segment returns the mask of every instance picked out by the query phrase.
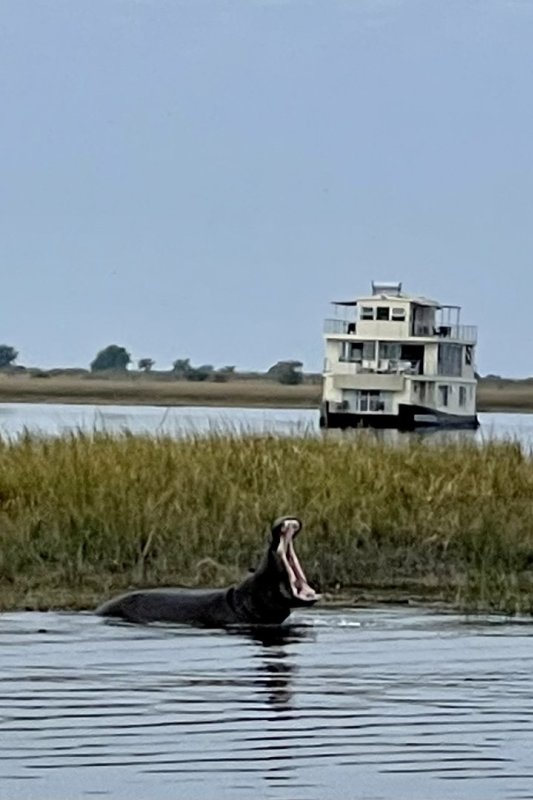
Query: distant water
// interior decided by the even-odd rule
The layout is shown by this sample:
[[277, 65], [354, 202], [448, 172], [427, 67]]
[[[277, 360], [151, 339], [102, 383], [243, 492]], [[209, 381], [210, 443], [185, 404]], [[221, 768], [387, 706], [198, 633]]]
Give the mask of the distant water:
[[140, 627], [108, 623], [89, 614], [15, 613], [0, 615], [0, 797], [6, 800], [66, 800], [89, 797], [129, 800], [190, 800], [348, 800], [503, 800], [533, 797], [533, 624], [494, 618], [473, 619], [406, 609], [317, 610], [294, 616], [294, 625], [275, 635], [214, 632], [167, 626]]
[[[0, 434], [11, 436], [19, 434], [25, 430], [52, 435], [57, 435], [76, 430], [90, 431], [98, 429], [114, 432], [126, 430], [136, 433], [183, 435], [189, 432], [203, 433], [224, 428], [237, 431], [270, 432], [282, 435], [309, 433], [318, 433], [318, 411], [307, 409], [284, 409], [193, 407], [167, 407], [142, 406], [0, 403]], [[533, 414], [516, 414], [487, 413], [480, 414], [481, 428], [475, 432], [463, 431], [427, 432], [423, 435], [434, 438], [477, 439], [510, 437], [519, 439], [528, 446], [533, 445]], [[384, 431], [375, 434], [387, 439], [401, 439], [410, 434], [400, 434], [396, 431]]]

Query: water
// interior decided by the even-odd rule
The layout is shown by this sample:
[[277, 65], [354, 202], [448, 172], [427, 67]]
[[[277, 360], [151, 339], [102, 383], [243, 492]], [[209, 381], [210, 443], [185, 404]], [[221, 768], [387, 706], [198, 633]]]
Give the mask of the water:
[[[318, 411], [310, 409], [271, 409], [249, 408], [185, 407], [171, 407], [167, 408], [143, 406], [41, 404], [1, 403], [0, 408], [0, 433], [9, 436], [18, 435], [25, 429], [46, 434], [58, 435], [75, 430], [91, 431], [96, 428], [113, 432], [128, 430], [135, 433], [161, 433], [179, 436], [191, 431], [202, 433], [223, 427], [235, 430], [243, 429], [256, 432], [272, 432], [283, 435], [310, 432], [318, 433]], [[510, 437], [517, 438], [529, 446], [533, 446], [533, 414], [483, 413], [479, 415], [481, 426], [478, 431], [438, 431], [428, 432], [424, 435], [433, 439], [445, 438], [474, 439], [479, 441], [489, 437], [501, 438]], [[394, 431], [382, 431], [375, 434], [393, 440], [405, 438], [405, 434]]]
[[468, 620], [459, 616], [400, 609], [315, 610], [296, 617], [283, 635], [260, 636], [243, 633], [212, 632], [168, 626], [139, 627], [109, 623], [89, 614], [13, 613], [0, 616], [0, 798], [14, 800], [97, 796], [119, 800], [194, 798], [200, 800], [264, 798], [284, 800], [446, 798], [530, 798], [533, 781], [533, 628], [530, 623], [495, 619]]

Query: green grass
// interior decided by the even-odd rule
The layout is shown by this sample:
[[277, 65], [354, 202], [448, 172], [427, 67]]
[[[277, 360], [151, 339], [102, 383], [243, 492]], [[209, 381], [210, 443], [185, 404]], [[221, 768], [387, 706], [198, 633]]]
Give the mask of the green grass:
[[379, 595], [394, 599], [410, 597], [441, 600], [468, 609], [531, 612], [533, 608], [533, 458], [516, 443], [435, 444], [413, 441], [391, 446], [364, 435], [350, 438], [305, 436], [291, 438], [215, 433], [178, 440], [128, 435], [78, 434], [55, 439], [28, 434], [12, 441], [0, 441], [0, 608], [89, 607], [124, 587], [146, 585], [224, 585], [240, 578], [257, 560], [265, 545], [267, 522], [280, 514], [299, 514], [306, 525], [297, 547], [309, 579], [324, 592], [358, 598]]

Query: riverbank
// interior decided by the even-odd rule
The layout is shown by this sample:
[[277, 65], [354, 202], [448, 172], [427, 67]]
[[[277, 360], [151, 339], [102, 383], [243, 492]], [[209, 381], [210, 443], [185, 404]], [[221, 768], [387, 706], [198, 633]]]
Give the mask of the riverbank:
[[267, 522], [282, 513], [300, 513], [306, 525], [297, 547], [310, 581], [329, 597], [344, 597], [347, 602], [372, 602], [372, 598], [404, 602], [411, 599], [451, 604], [460, 609], [533, 612], [533, 460], [517, 443], [437, 444], [410, 441], [392, 447], [367, 435], [348, 440], [222, 434], [181, 439], [145, 436], [77, 435], [49, 439], [29, 434], [16, 440], [0, 442], [0, 605], [1, 609], [90, 608], [114, 593], [133, 586], [162, 585], [223, 586], [241, 579], [258, 561], [264, 547]]
[[486, 412], [533, 413], [533, 383], [528, 380], [520, 381], [493, 381], [485, 379], [478, 383], [478, 411]]
[[208, 381], [198, 382], [182, 380], [159, 380], [137, 374], [121, 378], [73, 377], [58, 376], [42, 378], [25, 375], [0, 375], [0, 402], [56, 403], [137, 405], [172, 406], [270, 407], [303, 408], [319, 407], [321, 386], [308, 383], [292, 386], [265, 379], [235, 380], [220, 383]]
[[[88, 373], [80, 376], [37, 374], [0, 374], [0, 402], [39, 403], [147, 405], [160, 406], [202, 406], [288, 408], [318, 408], [321, 397], [321, 384], [308, 381], [295, 386], [279, 384], [275, 381], [258, 377], [250, 379], [235, 378], [224, 382], [174, 380], [167, 375], [164, 379], [133, 372], [121, 377], [98, 377]], [[533, 382], [482, 379], [478, 385], [478, 412], [533, 412]]]

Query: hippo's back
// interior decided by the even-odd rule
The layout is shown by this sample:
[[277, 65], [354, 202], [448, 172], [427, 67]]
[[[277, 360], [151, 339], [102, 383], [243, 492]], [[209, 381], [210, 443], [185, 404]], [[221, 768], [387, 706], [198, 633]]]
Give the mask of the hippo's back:
[[228, 599], [229, 590], [149, 589], [151, 590], [136, 590], [111, 599], [97, 609], [96, 613], [102, 616], [119, 618], [129, 622], [145, 623], [157, 621], [190, 624], [211, 627], [220, 627], [238, 622], [233, 609]]

